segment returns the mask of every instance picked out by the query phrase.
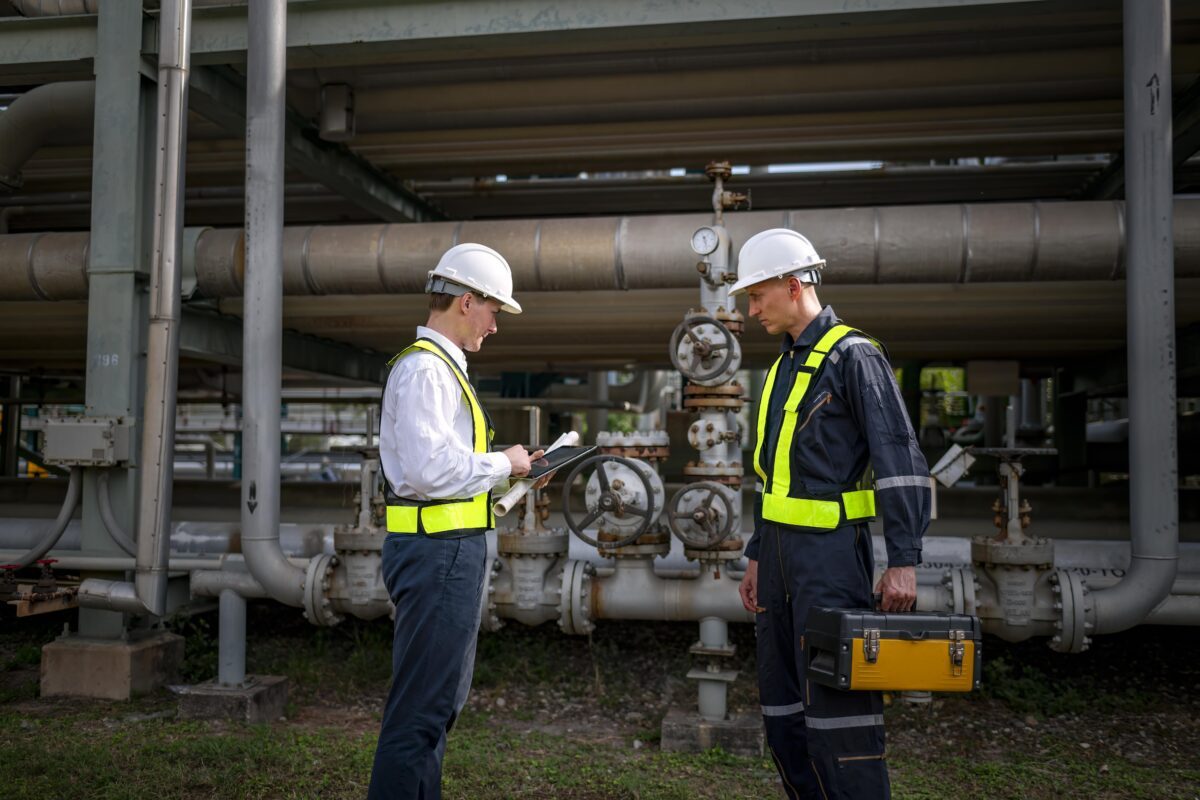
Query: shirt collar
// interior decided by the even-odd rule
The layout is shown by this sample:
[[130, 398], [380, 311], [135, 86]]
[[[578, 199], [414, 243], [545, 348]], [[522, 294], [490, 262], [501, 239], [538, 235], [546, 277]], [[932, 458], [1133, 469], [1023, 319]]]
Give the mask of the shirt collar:
[[785, 333], [782, 341], [781, 352], [785, 353], [792, 349], [807, 349], [812, 347], [822, 335], [839, 322], [836, 314], [830, 305], [826, 305], [822, 310], [806, 327], [797, 339], [793, 340], [791, 333]]
[[431, 340], [441, 347], [448, 354], [449, 354], [465, 375], [467, 371], [467, 363], [465, 355], [461, 348], [451, 342], [447, 337], [433, 329], [425, 326], [418, 326], [416, 332], [418, 338], [426, 338]]

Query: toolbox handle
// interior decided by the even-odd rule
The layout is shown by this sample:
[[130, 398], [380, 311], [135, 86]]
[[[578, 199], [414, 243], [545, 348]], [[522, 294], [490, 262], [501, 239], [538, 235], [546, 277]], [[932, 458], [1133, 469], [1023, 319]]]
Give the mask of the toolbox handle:
[[[872, 594], [873, 609], [878, 612], [883, 610], [881, 608], [882, 602], [882, 592], [876, 592]], [[885, 612], [888, 613], [910, 613], [908, 612]], [[917, 610], [914, 607], [913, 611]]]

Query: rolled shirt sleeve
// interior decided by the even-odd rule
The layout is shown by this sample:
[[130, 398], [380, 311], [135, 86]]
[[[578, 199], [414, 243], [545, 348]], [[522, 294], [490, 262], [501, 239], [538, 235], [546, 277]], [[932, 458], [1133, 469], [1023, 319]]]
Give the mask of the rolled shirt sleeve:
[[875, 348], [855, 347], [845, 350], [849, 362], [845, 371], [847, 399], [868, 445], [870, 462], [874, 471], [876, 515], [882, 520], [889, 567], [913, 566], [921, 562], [922, 538], [929, 525], [932, 499], [928, 465], [921, 451], [888, 361]]

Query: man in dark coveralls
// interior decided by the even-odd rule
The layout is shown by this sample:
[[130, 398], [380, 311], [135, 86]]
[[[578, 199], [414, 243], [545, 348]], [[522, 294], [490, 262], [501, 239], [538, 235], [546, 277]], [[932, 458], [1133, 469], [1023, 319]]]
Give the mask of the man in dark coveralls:
[[871, 608], [872, 602], [873, 554], [868, 521], [882, 517], [888, 564], [879, 582], [883, 611], [911, 611], [916, 599], [915, 565], [920, 563], [923, 535], [930, 520], [931, 494], [928, 466], [918, 446], [885, 351], [879, 342], [840, 321], [830, 306], [822, 307], [815, 292], [825, 263], [805, 237], [786, 228], [759, 232], [745, 243], [739, 254], [738, 279], [730, 294], [747, 293], [750, 313], [770, 334], [783, 336], [781, 354], [769, 371], [757, 408], [755, 531], [745, 551], [750, 563], [739, 589], [744, 606], [756, 614], [759, 689], [767, 741], [788, 798], [840, 798], [858, 800], [890, 797], [880, 692], [834, 690], [805, 679], [805, 623], [810, 607]]

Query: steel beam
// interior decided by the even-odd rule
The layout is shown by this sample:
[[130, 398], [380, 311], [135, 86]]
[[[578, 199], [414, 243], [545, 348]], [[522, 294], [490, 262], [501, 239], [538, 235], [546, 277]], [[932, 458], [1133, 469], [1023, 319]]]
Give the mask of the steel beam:
[[[584, 42], [605, 38], [611, 41], [653, 37], [658, 42], [684, 35], [724, 33], [732, 29], [775, 30], [791, 21], [797, 27], [934, 18], [996, 6], [1019, 6], [1029, 10], [1053, 10], [1071, 6], [1061, 0], [867, 0], [849, 5], [843, 0], [748, 0], [733, 5], [722, 0], [671, 0], [654, 4], [638, 0], [568, 0], [549, 7], [541, 0], [415, 0], [399, 4], [391, 0], [311, 0], [289, 4], [288, 49], [289, 68], [328, 66], [397, 57], [397, 52], [434, 48], [479, 51], [482, 41], [537, 41], [559, 51], [570, 52]], [[96, 16], [0, 18], [0, 73], [84, 69], [98, 54]], [[244, 62], [247, 42], [246, 4], [198, 9], [195, 15], [192, 52], [195, 65]], [[155, 53], [157, 45], [157, 18], [147, 18], [141, 30], [142, 53]]]
[[[88, 255], [87, 355], [85, 381], [87, 414], [122, 416], [136, 420], [133, 439], [139, 441], [145, 367], [145, 338], [148, 321], [147, 296], [139, 281], [148, 269], [150, 250], [147, 204], [152, 193], [155, 126], [155, 83], [143, 79], [141, 55], [127, 43], [142, 30], [143, 16], [140, 3], [105, 3], [99, 16], [96, 37], [96, 75], [91, 216], [92, 237]], [[108, 534], [95, 501], [96, 475], [89, 470], [84, 483], [82, 543], [90, 551], [124, 554]], [[127, 530], [132, 530], [137, 490], [137, 456], [135, 448], [130, 469], [113, 471], [110, 487], [114, 517]], [[80, 635], [110, 638], [120, 637], [123, 629], [122, 614], [110, 611], [80, 608]]]
[[[326, 142], [317, 138], [310, 125], [299, 114], [289, 110], [285, 120], [285, 159], [288, 166], [323, 184], [356, 205], [386, 221], [426, 221], [443, 219], [444, 215], [420, 196], [343, 145]], [[244, 79], [231, 69], [218, 67], [193, 69], [189, 83], [191, 108], [233, 135], [244, 136], [246, 127], [246, 93]]]
[[[335, 379], [352, 384], [380, 385], [386, 367], [386, 357], [376, 352], [358, 348], [333, 340], [284, 331], [282, 347], [283, 368], [288, 371]], [[241, 366], [243, 358], [243, 332], [241, 319], [234, 316], [185, 308], [182, 319], [180, 346], [180, 357]]]

